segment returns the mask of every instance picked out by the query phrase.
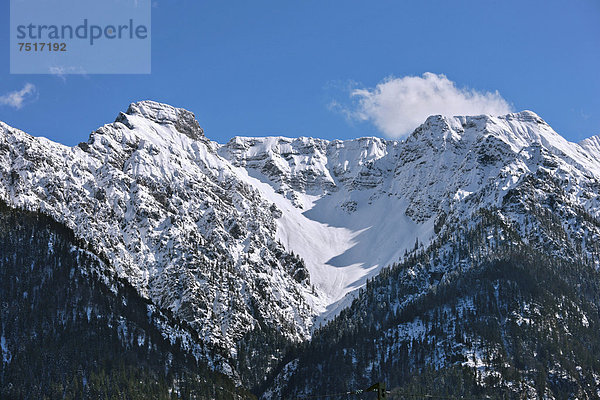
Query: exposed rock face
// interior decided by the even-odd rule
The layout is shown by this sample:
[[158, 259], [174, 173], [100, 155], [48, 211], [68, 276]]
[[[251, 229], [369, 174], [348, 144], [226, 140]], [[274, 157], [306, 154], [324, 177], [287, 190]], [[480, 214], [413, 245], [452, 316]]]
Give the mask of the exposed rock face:
[[[179, 132], [194, 140], [199, 140], [204, 138], [204, 131], [200, 126], [193, 113], [187, 110], [173, 107], [151, 101], [145, 101], [137, 103], [132, 103], [127, 110], [126, 115], [136, 115], [157, 123], [161, 125], [171, 125]], [[125, 115], [121, 114], [117, 118], [116, 122], [121, 122], [128, 120]]]

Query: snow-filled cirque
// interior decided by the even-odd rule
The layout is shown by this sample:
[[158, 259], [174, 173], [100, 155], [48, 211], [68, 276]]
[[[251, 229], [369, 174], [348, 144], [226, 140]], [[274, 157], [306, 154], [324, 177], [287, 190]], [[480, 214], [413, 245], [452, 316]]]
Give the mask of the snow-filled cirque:
[[[302, 257], [310, 273], [311, 282], [317, 290], [316, 309], [321, 315], [317, 322], [323, 321], [335, 315], [353, 296], [344, 300], [345, 295], [363, 286], [367, 278], [372, 277], [383, 267], [399, 260], [404, 251], [414, 246], [417, 240], [428, 241], [432, 234], [432, 220], [415, 224], [405, 213], [407, 204], [400, 199], [384, 195], [380, 188], [391, 185], [389, 181], [373, 187], [368, 183], [356, 190], [357, 179], [352, 179], [352, 186], [347, 187], [340, 178], [339, 165], [353, 165], [358, 170], [388, 155], [385, 142], [374, 138], [328, 144], [323, 141], [308, 138], [292, 139], [277, 137], [264, 139], [254, 138], [235, 138], [219, 150], [220, 154], [245, 168], [239, 167], [239, 175], [282, 211], [281, 217], [277, 219], [277, 237], [287, 249]], [[302, 154], [302, 146], [316, 149], [320, 146], [338, 154], [337, 148], [343, 148], [343, 161], [338, 160], [333, 166], [328, 163], [328, 154]], [[279, 165], [274, 176], [270, 174], [270, 165]], [[290, 184], [282, 183], [282, 173], [284, 180], [289, 180]]]
[[600, 199], [594, 194], [600, 180], [600, 142], [596, 136], [577, 144], [566, 141], [534, 113], [528, 111], [502, 116], [430, 117], [403, 142], [372, 138], [330, 141], [303, 137], [234, 138], [224, 145], [209, 141], [191, 112], [150, 101], [134, 103], [113, 122], [93, 132], [88, 141], [72, 148], [31, 136], [0, 122], [0, 199], [13, 207], [44, 212], [70, 228], [108, 261], [116, 274], [131, 283], [141, 294], [189, 323], [205, 342], [235, 357], [235, 342], [263, 321], [279, 328], [282, 334], [296, 342], [310, 337], [313, 328], [336, 315], [365, 283], [383, 268], [399, 261], [405, 253], [436, 238], [436, 226], [447, 218], [466, 219], [482, 206], [497, 207], [525, 173], [544, 168], [567, 183], [570, 198], [593, 216], [600, 217]]

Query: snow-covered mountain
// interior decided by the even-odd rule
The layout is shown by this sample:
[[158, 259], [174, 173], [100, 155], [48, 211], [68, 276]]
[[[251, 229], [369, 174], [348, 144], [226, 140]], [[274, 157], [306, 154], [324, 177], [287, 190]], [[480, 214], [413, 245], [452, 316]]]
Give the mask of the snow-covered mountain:
[[[93, 132], [87, 142], [71, 147], [36, 138], [0, 122], [0, 199], [15, 208], [40, 211], [65, 224], [107, 260], [113, 272], [133, 285], [140, 294], [189, 324], [206, 344], [225, 359], [215, 367], [236, 377], [237, 341], [258, 329], [272, 329], [294, 343], [308, 339], [313, 328], [332, 318], [348, 305], [367, 280], [417, 246], [434, 242], [448, 221], [468, 223], [481, 208], [501, 207], [532, 174], [545, 173], [561, 183], [570, 202], [596, 218], [600, 217], [600, 142], [597, 136], [577, 144], [566, 141], [538, 116], [528, 111], [503, 116], [431, 117], [403, 142], [368, 138], [344, 141], [307, 138], [234, 138], [224, 145], [209, 141], [191, 112], [150, 101], [134, 103], [114, 121]], [[518, 223], [524, 212], [517, 210], [503, 217]], [[593, 240], [594, 231], [584, 236]]]
[[[130, 282], [141, 294], [188, 323], [198, 332], [202, 340], [226, 358], [235, 358], [236, 340], [256, 326], [258, 320], [276, 328], [293, 341], [307, 339], [314, 313], [308, 275], [300, 260], [292, 256], [277, 242], [275, 217], [280, 212], [243, 180], [231, 166], [216, 153], [217, 145], [207, 140], [190, 112], [151, 102], [134, 104], [114, 122], [92, 133], [88, 142], [71, 148], [30, 136], [3, 124], [0, 128], [0, 159], [1, 199], [12, 206], [29, 210], [39, 210], [71, 228], [98, 253], [108, 260], [118, 276]], [[224, 372], [234, 373], [230, 365], [218, 365]]]
[[255, 181], [251, 183], [284, 212], [278, 220], [277, 236], [286, 247], [304, 259], [316, 289], [324, 293], [327, 309], [321, 317], [334, 316], [344, 304], [343, 296], [361, 286], [381, 268], [399, 260], [406, 250], [411, 250], [417, 241], [427, 243], [435, 237], [434, 227], [436, 220], [452, 216], [466, 220], [481, 207], [498, 207], [509, 190], [518, 186], [521, 178], [540, 169], [549, 170], [552, 174], [569, 182], [571, 199], [597, 217], [600, 211], [597, 183], [600, 178], [600, 158], [594, 152], [598, 143], [597, 138], [590, 138], [579, 145], [565, 140], [534, 113], [527, 111], [499, 117], [484, 116], [447, 118], [433, 115], [404, 142], [367, 138], [345, 141], [327, 141], [309, 138], [234, 138], [217, 152], [238, 167], [244, 168]]

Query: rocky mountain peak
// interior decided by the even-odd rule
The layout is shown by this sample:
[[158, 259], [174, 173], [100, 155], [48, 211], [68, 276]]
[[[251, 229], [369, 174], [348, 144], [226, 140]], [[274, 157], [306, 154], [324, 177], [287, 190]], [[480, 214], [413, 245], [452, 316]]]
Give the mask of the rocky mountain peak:
[[204, 131], [200, 126], [193, 113], [182, 108], [177, 108], [169, 105], [147, 100], [138, 102], [131, 103], [125, 113], [120, 113], [115, 122], [121, 122], [128, 126], [130, 125], [127, 116], [138, 116], [162, 125], [171, 125], [179, 132], [194, 140], [199, 140], [204, 138]]
[[548, 125], [541, 117], [534, 112], [529, 110], [525, 110], [515, 113], [511, 113], [498, 117], [506, 120], [516, 120], [524, 122], [534, 122], [538, 124]]
[[565, 153], [571, 152], [570, 156], [577, 158], [572, 145], [556, 132], [540, 117], [534, 112], [526, 110], [516, 113], [511, 113], [500, 116], [483, 115], [471, 116], [458, 116], [450, 117], [439, 115], [432, 115], [406, 139], [406, 147], [419, 149], [431, 148], [437, 151], [446, 151], [450, 147], [469, 148], [474, 144], [485, 142], [500, 140], [509, 146], [513, 152], [518, 152], [522, 149], [537, 143], [546, 148]]
[[579, 145], [585, 149], [592, 154], [597, 156], [599, 160], [600, 158], [600, 135], [596, 135], [583, 140], [579, 142]]

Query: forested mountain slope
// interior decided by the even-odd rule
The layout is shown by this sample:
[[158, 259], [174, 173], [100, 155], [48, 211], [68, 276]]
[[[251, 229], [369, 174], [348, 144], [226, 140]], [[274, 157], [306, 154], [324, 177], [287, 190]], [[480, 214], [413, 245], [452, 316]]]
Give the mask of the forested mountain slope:
[[72, 399], [125, 398], [136, 399], [159, 398], [206, 398], [235, 399], [254, 398], [248, 392], [237, 388], [229, 377], [212, 371], [202, 356], [200, 342], [193, 330], [177, 321], [170, 314], [138, 295], [131, 285], [115, 276], [108, 275], [103, 260], [86, 249], [86, 245], [76, 238], [71, 230], [42, 214], [13, 210], [0, 203], [0, 309], [2, 363], [0, 371], [0, 397], [4, 399], [52, 399], [61, 398]]

